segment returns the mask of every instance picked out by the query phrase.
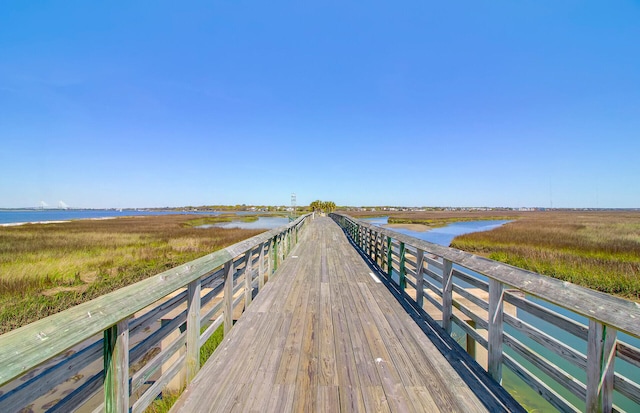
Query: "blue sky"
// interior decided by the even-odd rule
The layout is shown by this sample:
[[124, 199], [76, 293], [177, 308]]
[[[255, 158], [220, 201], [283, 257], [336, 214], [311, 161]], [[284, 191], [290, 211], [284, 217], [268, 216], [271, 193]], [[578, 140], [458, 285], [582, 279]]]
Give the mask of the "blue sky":
[[367, 1], [226, 1], [194, 2], [144, 1], [135, 2], [35, 1], [0, 1], [0, 208], [64, 203], [78, 207], [138, 207], [219, 204], [288, 204], [294, 191], [301, 206], [319, 198], [342, 205], [640, 207], [640, 4], [636, 1]]

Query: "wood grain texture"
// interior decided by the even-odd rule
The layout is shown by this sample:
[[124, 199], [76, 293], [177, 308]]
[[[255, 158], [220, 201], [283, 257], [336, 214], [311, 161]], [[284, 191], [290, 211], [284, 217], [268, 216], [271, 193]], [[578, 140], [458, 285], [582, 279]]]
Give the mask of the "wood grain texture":
[[[123, 319], [127, 319], [134, 314], [197, 279], [209, 276], [215, 269], [274, 237], [286, 228], [283, 227], [266, 232], [190, 262], [176, 267], [126, 287], [71, 308], [7, 333], [0, 337], [0, 385], [4, 384], [72, 347], [106, 330]], [[285, 226], [289, 228], [297, 226], [306, 219], [306, 215]]]
[[[442, 257], [461, 266], [494, 279], [502, 283], [516, 288], [528, 294], [538, 297], [591, 319], [597, 314], [600, 322], [632, 335], [640, 339], [640, 305], [634, 302], [592, 290], [567, 282], [508, 265], [452, 248], [437, 245], [383, 228], [375, 227], [375, 230], [397, 242], [404, 242], [422, 250], [426, 253]], [[359, 220], [357, 225], [361, 228], [372, 228], [373, 225]]]
[[310, 223], [297, 246], [292, 248], [291, 257], [280, 264], [276, 276], [255, 299], [173, 408], [172, 412], [213, 411], [285, 412], [300, 411], [389, 412], [393, 411], [426, 412], [451, 411], [479, 412], [488, 411], [452, 367], [449, 362], [429, 340], [384, 285], [375, 282], [369, 274], [371, 270], [365, 261], [350, 245], [338, 226], [329, 219], [320, 217]]

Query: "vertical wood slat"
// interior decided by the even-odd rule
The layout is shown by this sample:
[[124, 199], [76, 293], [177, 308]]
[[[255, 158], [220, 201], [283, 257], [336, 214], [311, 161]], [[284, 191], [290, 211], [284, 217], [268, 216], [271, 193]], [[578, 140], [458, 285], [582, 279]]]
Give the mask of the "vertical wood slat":
[[379, 242], [380, 237], [380, 233], [376, 231], [375, 235], [374, 254], [374, 261], [376, 265], [380, 265], [379, 261], [380, 257]]
[[264, 261], [265, 257], [264, 251], [265, 247], [265, 243], [261, 243], [259, 247], [259, 258], [258, 263], [259, 261], [258, 273], [259, 277], [258, 286], [259, 291], [261, 291], [264, 286], [265, 274], [265, 265]]
[[504, 285], [498, 281], [491, 278], [489, 280], [489, 301], [488, 324], [488, 366], [487, 370], [490, 376], [499, 383], [502, 383], [503, 346], [503, 297]]
[[617, 331], [611, 327], [606, 327], [605, 332], [606, 334], [603, 352], [603, 366], [601, 384], [602, 403], [601, 403], [603, 411], [608, 412], [612, 410], [615, 367], [615, 358], [617, 350]]
[[375, 232], [371, 229], [369, 229], [369, 257], [374, 260], [375, 254], [374, 233]]
[[224, 264], [225, 283], [224, 286], [224, 334], [226, 338], [232, 326], [233, 322], [233, 275], [235, 271], [232, 259]]
[[363, 231], [362, 240], [362, 249], [367, 256], [369, 256], [368, 245], [367, 239], [368, 239], [367, 235], [368, 233], [368, 228], [364, 228], [363, 226], [362, 233]]
[[365, 246], [365, 250], [368, 257], [369, 258], [371, 258], [371, 232], [370, 228], [365, 228], [365, 242], [364, 240]]
[[185, 364], [186, 368], [186, 383], [189, 384], [195, 377], [200, 368], [200, 318], [201, 296], [201, 279], [199, 278], [188, 284], [187, 293], [187, 304], [188, 310], [187, 314], [186, 335], [186, 360]]
[[393, 270], [392, 255], [392, 246], [391, 248], [392, 240], [388, 235], [387, 240], [387, 246], [386, 250], [387, 254], [387, 275], [390, 280], [392, 277]]
[[244, 284], [245, 292], [245, 310], [251, 304], [252, 300], [252, 285], [253, 277], [252, 273], [253, 269], [252, 262], [253, 250], [250, 249], [246, 252], [245, 257], [245, 271], [244, 269], [245, 277], [245, 286]]
[[273, 272], [272, 263], [272, 259], [271, 259], [273, 247], [273, 239], [267, 242], [267, 246], [266, 257], [265, 256], [266, 261], [267, 269], [266, 267], [267, 274], [270, 278]]
[[400, 262], [399, 267], [399, 284], [401, 291], [405, 292], [406, 286], [406, 247], [404, 242], [400, 242], [399, 261]]
[[103, 351], [104, 355], [104, 404], [106, 413], [121, 413], [128, 412], [129, 406], [129, 388], [128, 383], [129, 361], [129, 333], [128, 322], [126, 319], [120, 321], [115, 325], [104, 331]]
[[611, 412], [613, 393], [614, 365], [615, 355], [616, 331], [594, 320], [589, 320], [589, 326], [587, 348], [587, 390], [585, 403], [587, 412]]
[[443, 268], [442, 273], [443, 277], [442, 286], [442, 327], [450, 336], [452, 329], [452, 289], [453, 285], [452, 278], [452, 262], [443, 258]]
[[276, 272], [278, 267], [279, 243], [279, 236], [275, 236], [277, 237], [274, 237], [272, 246], [273, 259], [272, 272], [270, 273], [275, 273], [275, 270]]
[[418, 248], [416, 258], [416, 302], [421, 309], [423, 306], [424, 282], [423, 267], [424, 255], [424, 251]]

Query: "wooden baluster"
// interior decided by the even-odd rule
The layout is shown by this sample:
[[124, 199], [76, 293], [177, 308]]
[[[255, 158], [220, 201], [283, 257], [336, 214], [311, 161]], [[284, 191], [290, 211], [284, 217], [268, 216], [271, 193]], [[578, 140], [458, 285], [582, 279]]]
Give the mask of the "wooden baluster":
[[287, 235], [286, 230], [285, 232], [281, 234], [282, 240], [282, 245], [280, 259], [280, 263], [283, 263], [286, 257], [288, 245]]
[[452, 310], [453, 306], [452, 297], [452, 288], [453, 284], [452, 269], [452, 262], [446, 259], [443, 259], [443, 268], [442, 273], [443, 277], [442, 286], [442, 327], [450, 336], [452, 331]]
[[277, 272], [278, 265], [279, 245], [279, 236], [275, 236], [273, 240], [273, 272], [274, 274], [276, 270]]
[[259, 265], [258, 272], [259, 276], [258, 291], [260, 292], [264, 286], [265, 276], [265, 262], [264, 264], [265, 256], [264, 251], [265, 247], [265, 243], [261, 243], [259, 247]]
[[502, 379], [503, 349], [503, 301], [504, 285], [498, 281], [490, 278], [489, 281], [489, 301], [488, 324], [488, 373], [496, 382], [501, 383]]
[[235, 270], [232, 259], [224, 264], [225, 283], [224, 286], [224, 336], [226, 337], [232, 327], [233, 323], [233, 278]]
[[380, 252], [378, 247], [379, 243], [380, 233], [376, 231], [375, 233], [374, 250], [374, 260], [375, 264], [379, 266], [379, 260], [380, 256], [379, 252]]
[[186, 354], [186, 384], [190, 383], [196, 375], [200, 368], [200, 323], [201, 291], [201, 279], [199, 278], [188, 284], [187, 293], [187, 304], [188, 308], [186, 330], [187, 349]]
[[366, 255], [369, 256], [370, 256], [369, 252], [368, 233], [368, 228], [363, 227], [363, 237], [362, 248]]
[[266, 258], [265, 256], [266, 261], [267, 269], [266, 269], [268, 277], [270, 279], [272, 272], [273, 274], [272, 263], [272, 257], [273, 243], [273, 239], [268, 241], [267, 245]]
[[129, 335], [128, 320], [121, 320], [115, 325], [104, 331], [103, 350], [104, 360], [104, 411], [108, 413], [123, 413], [129, 411], [129, 378], [128, 374], [129, 370]]
[[388, 279], [392, 279], [393, 268], [392, 255], [392, 241], [391, 237], [387, 237], [387, 273]]
[[399, 285], [402, 292], [404, 292], [406, 288], [406, 267], [405, 269], [406, 261], [406, 247], [404, 242], [400, 242], [399, 263], [400, 261], [399, 270]]
[[253, 250], [251, 249], [245, 253], [245, 271], [244, 269], [245, 277], [245, 312], [252, 301], [252, 283], [253, 279], [252, 274], [252, 255]]
[[610, 412], [612, 408], [614, 369], [617, 331], [594, 320], [589, 320], [589, 326], [587, 348], [587, 379], [586, 412]]
[[416, 302], [421, 309], [423, 306], [423, 294], [424, 276], [422, 273], [423, 269], [423, 265], [424, 251], [420, 249], [417, 249], [416, 262], [417, 262], [416, 269]]

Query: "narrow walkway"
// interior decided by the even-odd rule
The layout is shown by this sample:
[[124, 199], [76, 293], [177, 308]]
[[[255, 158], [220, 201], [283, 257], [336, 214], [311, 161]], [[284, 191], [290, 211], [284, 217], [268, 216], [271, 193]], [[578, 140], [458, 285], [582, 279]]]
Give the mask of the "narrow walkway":
[[487, 410], [438, 350], [425, 335], [382, 283], [378, 283], [367, 265], [350, 244], [340, 228], [329, 218], [316, 218], [307, 228], [302, 240], [236, 324], [229, 335], [184, 393], [172, 411], [201, 412], [253, 411], [258, 412], [376, 412], [380, 411], [419, 412], [478, 412]]

